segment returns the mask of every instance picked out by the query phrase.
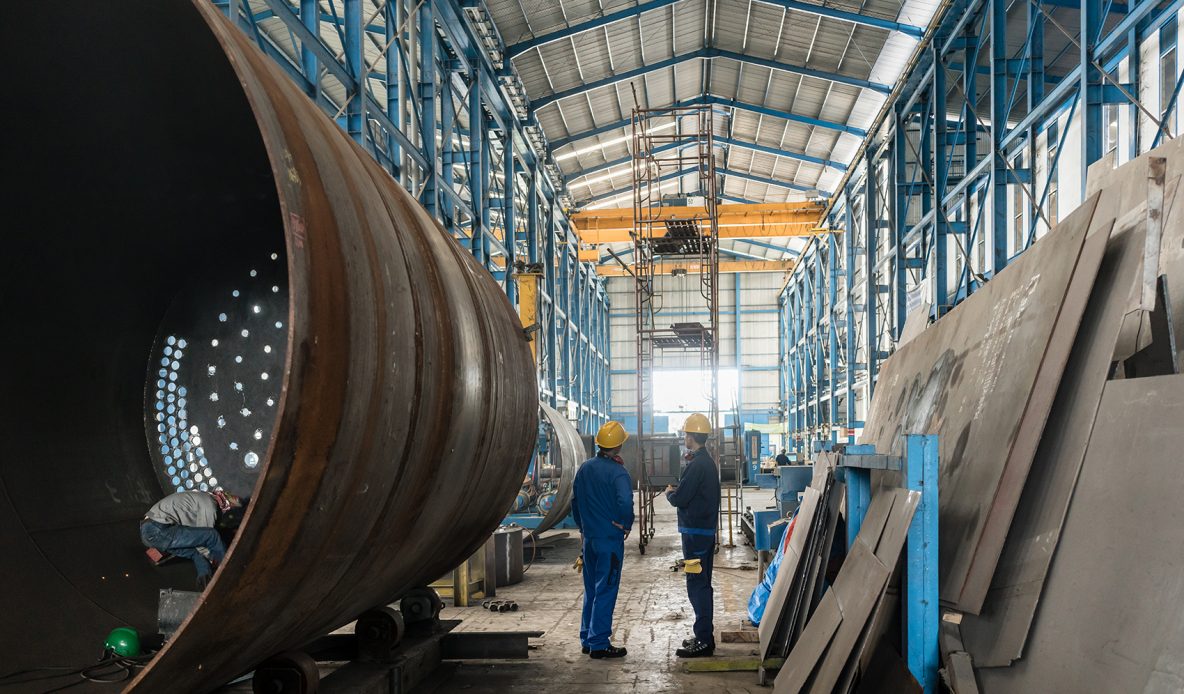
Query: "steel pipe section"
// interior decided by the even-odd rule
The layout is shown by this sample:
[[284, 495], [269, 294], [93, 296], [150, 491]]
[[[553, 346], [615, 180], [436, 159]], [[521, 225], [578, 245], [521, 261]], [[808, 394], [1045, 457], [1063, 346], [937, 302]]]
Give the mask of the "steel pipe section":
[[558, 411], [543, 401], [539, 405], [545, 419], [551, 427], [551, 460], [558, 473], [558, 483], [554, 488], [554, 501], [545, 512], [541, 522], [531, 532], [535, 537], [552, 528], [561, 521], [570, 513], [575, 474], [579, 466], [584, 460], [584, 445], [579, 433], [569, 420]]
[[175, 489], [223, 487], [254, 496], [242, 527], [197, 610], [127, 690], [136, 692], [209, 691], [278, 652], [301, 644], [446, 573], [485, 542], [514, 498], [531, 457], [537, 430], [537, 387], [529, 346], [509, 302], [490, 276], [262, 53], [208, 3], [75, 0], [48, 5], [0, 27], [0, 44], [10, 60], [25, 65], [6, 90], [21, 102], [7, 105], [5, 247], [0, 264], [0, 404], [0, 615], [4, 671], [94, 661], [107, 630], [123, 624], [154, 632], [158, 588], [192, 588], [194, 573], [188, 563], [152, 567], [142, 552], [136, 525], [150, 504]]

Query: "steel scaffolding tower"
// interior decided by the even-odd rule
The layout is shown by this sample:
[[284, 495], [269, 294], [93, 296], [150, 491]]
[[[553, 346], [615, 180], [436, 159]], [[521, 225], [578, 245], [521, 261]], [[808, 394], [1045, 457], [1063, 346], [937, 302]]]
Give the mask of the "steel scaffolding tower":
[[[653, 382], [656, 352], [665, 351], [697, 354], [700, 371], [708, 374], [708, 414], [714, 426], [719, 424], [719, 317], [718, 284], [719, 274], [718, 181], [714, 151], [714, 113], [712, 107], [699, 105], [659, 109], [635, 109], [632, 114], [633, 242], [633, 275], [635, 279], [638, 449], [639, 460], [638, 499], [639, 547], [642, 552], [654, 534], [654, 499], [678, 474], [667, 457], [663, 469], [662, 447], [654, 436], [654, 401]], [[664, 274], [684, 275], [697, 269], [700, 296], [705, 304], [708, 322], [662, 324], [661, 288], [655, 279]], [[666, 181], [695, 176], [698, 196], [703, 198], [702, 213], [688, 217], [686, 196], [663, 196], [661, 189]], [[675, 129], [658, 128], [659, 121], [676, 120]], [[670, 218], [676, 206], [680, 219]]]

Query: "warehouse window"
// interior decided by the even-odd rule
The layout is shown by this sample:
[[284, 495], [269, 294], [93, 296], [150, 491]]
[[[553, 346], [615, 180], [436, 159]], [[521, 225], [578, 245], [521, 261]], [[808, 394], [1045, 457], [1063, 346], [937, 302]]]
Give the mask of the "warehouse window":
[[[977, 233], [976, 246], [974, 255], [975, 260], [971, 267], [975, 271], [981, 271], [985, 269], [986, 261], [986, 243], [988, 234], [984, 230], [980, 228]], [[960, 210], [959, 215], [960, 219], [963, 216]]]
[[[1024, 238], [1025, 234], [1024, 225], [1026, 198], [1022, 186], [1018, 184], [1012, 184], [1012, 221], [1013, 243], [1013, 253], [1019, 253], [1024, 247]], [[1013, 159], [1012, 166], [1014, 170], [1019, 171], [1023, 168], [1023, 157], [1022, 152]]]
[[[1119, 127], [1119, 105], [1115, 104], [1105, 104], [1103, 108], [1104, 132], [1104, 150], [1103, 154], [1108, 154], [1117, 150]], [[1117, 165], [1117, 155], [1114, 161], [1114, 165]]]
[[1163, 124], [1169, 134], [1176, 134], [1176, 114], [1178, 110], [1173, 103], [1171, 110], [1168, 108], [1174, 94], [1177, 77], [1177, 23], [1174, 18], [1164, 23], [1160, 30], [1160, 102]]
[[1057, 168], [1057, 153], [1059, 149], [1059, 127], [1055, 121], [1046, 128], [1046, 138], [1047, 142], [1046, 153], [1046, 162], [1048, 178], [1045, 211], [1050, 224], [1055, 227], [1058, 220], [1058, 208], [1059, 178]]
[[[710, 408], [710, 372], [706, 370], [690, 369], [656, 369], [653, 374], [654, 412], [656, 417], [667, 416], [668, 426], [667, 432], [676, 432], [690, 413], [697, 412], [707, 412]], [[733, 368], [720, 368], [718, 377], [719, 411], [721, 415], [732, 412], [736, 408], [738, 389], [737, 371]]]

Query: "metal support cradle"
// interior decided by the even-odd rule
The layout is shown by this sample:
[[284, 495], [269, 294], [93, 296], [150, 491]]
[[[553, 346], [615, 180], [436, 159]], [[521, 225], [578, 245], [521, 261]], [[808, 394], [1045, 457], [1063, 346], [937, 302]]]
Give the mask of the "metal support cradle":
[[909, 669], [926, 694], [936, 692], [940, 659], [938, 647], [939, 622], [938, 571], [939, 566], [938, 507], [938, 437], [934, 435], [905, 435], [904, 457], [877, 454], [872, 445], [847, 445], [839, 455], [837, 467], [844, 471], [846, 480], [847, 546], [851, 547], [860, 528], [872, 496], [871, 475], [872, 470], [900, 471], [904, 488], [920, 492], [921, 499], [910, 525], [905, 552], [905, 566], [902, 614], [904, 657]]

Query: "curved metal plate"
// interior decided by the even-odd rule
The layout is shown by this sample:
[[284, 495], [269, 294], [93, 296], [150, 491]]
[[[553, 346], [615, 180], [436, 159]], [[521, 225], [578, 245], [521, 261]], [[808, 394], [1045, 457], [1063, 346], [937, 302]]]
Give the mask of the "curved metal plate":
[[[253, 501], [233, 546], [199, 605], [152, 663], [129, 686], [130, 692], [209, 691], [275, 654], [299, 645], [446, 573], [487, 540], [517, 492], [537, 436], [538, 391], [528, 341], [500, 286], [413, 199], [209, 2], [65, 0], [19, 23], [0, 24], [2, 49], [53, 72], [12, 85], [37, 105], [13, 114], [12, 129], [25, 135], [2, 151], [4, 168], [23, 172], [11, 186], [0, 307], [12, 329], [0, 331], [0, 393], [0, 557], [0, 612], [22, 627], [0, 633], [7, 669], [92, 661], [107, 631], [120, 624], [152, 629], [159, 587], [193, 587], [193, 568], [183, 563], [154, 568], [144, 556], [136, 522], [164, 490], [146, 444], [145, 369], [162, 330], [170, 337], [202, 327], [168, 311], [186, 279], [212, 278], [274, 252], [287, 271], [275, 309], [286, 347], [267, 373], [276, 402], [270, 432], [243, 428], [260, 447]], [[214, 349], [205, 355], [221, 373], [226, 357]], [[211, 470], [230, 464], [228, 441]], [[188, 88], [160, 92], [167, 83]]]
[[576, 428], [558, 411], [546, 403], [540, 402], [540, 407], [553, 432], [552, 443], [559, 446], [559, 455], [551, 459], [559, 461], [560, 477], [555, 502], [539, 524], [531, 533], [536, 536], [552, 528], [568, 515], [570, 511], [575, 472], [584, 460], [584, 444]]

